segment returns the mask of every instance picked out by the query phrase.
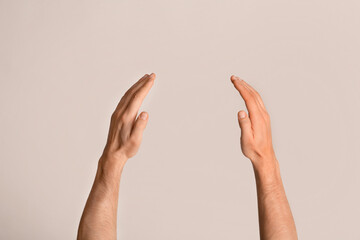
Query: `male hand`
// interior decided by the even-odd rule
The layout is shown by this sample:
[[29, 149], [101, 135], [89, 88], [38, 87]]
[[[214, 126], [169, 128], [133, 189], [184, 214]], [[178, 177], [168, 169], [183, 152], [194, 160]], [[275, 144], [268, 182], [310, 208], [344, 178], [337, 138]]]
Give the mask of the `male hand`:
[[133, 157], [137, 152], [140, 146], [142, 139], [142, 135], [148, 121], [148, 112], [142, 112], [137, 116], [140, 107], [144, 99], [150, 90], [154, 82], [156, 76], [153, 72], [151, 75], [146, 74], [131, 87], [121, 99], [114, 112], [111, 117], [110, 126], [106, 145], [102, 156], [106, 158], [117, 159], [120, 161], [125, 161], [129, 158]]
[[270, 122], [270, 117], [258, 92], [243, 80], [236, 76], [231, 76], [231, 80], [235, 87], [239, 92], [241, 96], [244, 100], [249, 113], [248, 115], [244, 110], [238, 111], [238, 119], [241, 130], [241, 148], [244, 155], [249, 158], [255, 167], [265, 165], [268, 163], [272, 163], [275, 158], [275, 154], [273, 149]]

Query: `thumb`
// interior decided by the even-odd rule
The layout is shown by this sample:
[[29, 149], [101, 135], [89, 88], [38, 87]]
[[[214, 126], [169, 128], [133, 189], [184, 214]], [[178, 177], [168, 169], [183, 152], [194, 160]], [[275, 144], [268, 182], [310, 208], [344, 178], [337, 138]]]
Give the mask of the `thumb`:
[[251, 136], [252, 134], [251, 123], [250, 119], [247, 114], [244, 110], [242, 110], [238, 112], [238, 119], [239, 125], [241, 129], [241, 137], [243, 138], [247, 138]]
[[134, 124], [133, 131], [132, 129], [131, 137], [135, 139], [140, 140], [142, 139], [142, 135], [144, 130], [146, 127], [148, 120], [148, 113], [146, 112], [141, 112], [137, 118]]

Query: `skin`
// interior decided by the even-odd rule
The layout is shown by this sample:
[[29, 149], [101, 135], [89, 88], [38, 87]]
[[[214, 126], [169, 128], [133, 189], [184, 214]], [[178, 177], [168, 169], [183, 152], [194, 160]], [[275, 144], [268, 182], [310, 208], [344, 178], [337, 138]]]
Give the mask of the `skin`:
[[[119, 189], [121, 174], [127, 160], [136, 154], [140, 146], [143, 132], [148, 120], [148, 113], [144, 112], [138, 115], [139, 108], [154, 82], [156, 76], [152, 73], [145, 75], [128, 90], [122, 98], [111, 117], [110, 126], [107, 141], [103, 153], [98, 162], [98, 167], [95, 179], [83, 212], [79, 226], [77, 240], [112, 239], [117, 239], [117, 212]], [[251, 86], [236, 76], [232, 76], [231, 80], [244, 100], [249, 114], [242, 110], [237, 114], [241, 131], [241, 148], [244, 155], [251, 160], [255, 174], [258, 200], [260, 235], [261, 240], [280, 239], [297, 239], [297, 235], [295, 225], [282, 182], [278, 163], [273, 149], [271, 136], [270, 119], [260, 96]]]
[[244, 155], [251, 160], [255, 175], [257, 192], [260, 239], [265, 240], [279, 240], [283, 239], [290, 240], [297, 239], [297, 234], [295, 224], [286, 195], [280, 174], [279, 164], [275, 155], [272, 142], [270, 117], [258, 92], [247, 83], [236, 76], [231, 76], [231, 81], [240, 94], [244, 101], [249, 114], [242, 110], [238, 112], [238, 120], [241, 131], [241, 148]]
[[145, 97], [150, 90], [154, 82], [156, 76], [153, 72], [151, 75], [146, 74], [127, 91], [120, 101], [111, 117], [111, 119], [107, 142], [102, 155], [99, 159], [97, 173], [90, 193], [83, 212], [79, 226], [77, 240], [88, 240], [117, 239], [117, 234], [116, 226], [117, 224], [117, 212], [119, 189], [121, 174], [127, 160], [136, 154], [140, 146], [143, 132], [148, 121], [148, 113], [143, 112], [137, 116], [140, 107]]

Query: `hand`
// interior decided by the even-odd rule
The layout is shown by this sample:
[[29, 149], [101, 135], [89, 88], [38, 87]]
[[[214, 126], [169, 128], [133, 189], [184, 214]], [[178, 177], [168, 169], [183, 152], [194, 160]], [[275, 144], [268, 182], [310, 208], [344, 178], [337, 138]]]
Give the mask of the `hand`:
[[270, 121], [270, 117], [258, 92], [243, 80], [235, 76], [231, 76], [231, 80], [235, 87], [239, 92], [241, 96], [244, 100], [249, 113], [248, 116], [244, 110], [238, 111], [238, 119], [241, 130], [241, 148], [244, 155], [251, 160], [254, 166], [261, 166], [276, 159], [272, 144]]
[[133, 157], [137, 152], [140, 146], [142, 138], [142, 135], [148, 121], [148, 113], [144, 112], [140, 113], [138, 117], [137, 116], [140, 107], [144, 99], [150, 90], [154, 82], [156, 76], [153, 72], [151, 75], [146, 74], [129, 89], [121, 99], [114, 112], [111, 117], [110, 126], [106, 145], [103, 154], [107, 158], [116, 159], [120, 159], [121, 161], [125, 161], [129, 158]]

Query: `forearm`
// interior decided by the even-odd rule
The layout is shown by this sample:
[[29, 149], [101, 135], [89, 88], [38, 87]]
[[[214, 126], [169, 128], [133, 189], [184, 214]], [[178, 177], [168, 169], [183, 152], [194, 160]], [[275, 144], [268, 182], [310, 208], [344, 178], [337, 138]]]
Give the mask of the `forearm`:
[[101, 157], [99, 161], [96, 176], [83, 213], [80, 223], [78, 233], [78, 240], [105, 239], [116, 239], [117, 208], [118, 204], [119, 188], [121, 175], [126, 159], [113, 159]]
[[146, 74], [130, 88], [121, 99], [111, 117], [107, 141], [102, 156], [99, 161], [95, 179], [81, 218], [78, 231], [78, 240], [87, 240], [116, 239], [117, 235], [116, 231], [117, 225], [117, 211], [120, 180], [122, 171], [127, 160], [136, 154], [141, 144], [142, 136], [148, 120], [148, 113], [142, 112], [138, 115], [139, 108], [145, 97], [150, 90], [154, 82], [155, 74]]
[[267, 163], [260, 166], [254, 165], [254, 170], [256, 181], [258, 204], [258, 208], [260, 231], [260, 239], [265, 240], [274, 239], [279, 240], [284, 239], [288, 240], [297, 239], [296, 227], [294, 221], [288, 201], [285, 192], [280, 174], [279, 164], [276, 158], [263, 160], [262, 163]]

